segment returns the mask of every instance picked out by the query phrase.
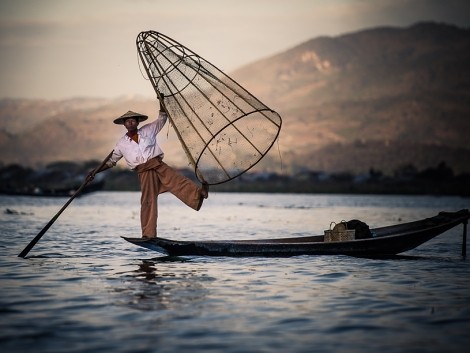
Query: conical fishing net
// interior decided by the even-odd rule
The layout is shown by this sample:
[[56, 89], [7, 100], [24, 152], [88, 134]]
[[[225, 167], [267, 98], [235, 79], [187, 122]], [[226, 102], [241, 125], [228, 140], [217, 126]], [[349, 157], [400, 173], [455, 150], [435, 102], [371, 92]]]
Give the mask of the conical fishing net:
[[166, 111], [198, 179], [203, 183], [212, 184], [219, 184], [235, 178], [251, 168], [260, 161], [273, 145], [280, 131], [282, 121], [280, 115], [267, 107], [236, 82], [214, 66], [184, 46], [163, 34], [153, 31], [146, 31], [139, 34], [136, 42], [139, 55], [149, 78], [158, 96], [163, 93]]

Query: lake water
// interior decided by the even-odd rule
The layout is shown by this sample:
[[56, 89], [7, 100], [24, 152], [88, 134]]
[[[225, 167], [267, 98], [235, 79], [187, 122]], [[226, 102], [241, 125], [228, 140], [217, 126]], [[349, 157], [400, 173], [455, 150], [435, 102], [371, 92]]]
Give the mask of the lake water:
[[[245, 352], [461, 352], [470, 346], [470, 260], [461, 257], [462, 225], [397, 258], [377, 260], [340, 256], [302, 256], [286, 258], [167, 257], [125, 242], [120, 236], [140, 236], [139, 213], [139, 192], [100, 192], [75, 199], [24, 260], [18, 254], [62, 207], [68, 199], [0, 196], [0, 352], [222, 352], [226, 353]], [[331, 222], [359, 218], [373, 227], [410, 221], [436, 215], [440, 211], [453, 211], [470, 207], [470, 199], [455, 197], [400, 196], [247, 194], [212, 193], [199, 213], [191, 210], [170, 195], [160, 197], [159, 236], [177, 239], [244, 239], [322, 234]]]

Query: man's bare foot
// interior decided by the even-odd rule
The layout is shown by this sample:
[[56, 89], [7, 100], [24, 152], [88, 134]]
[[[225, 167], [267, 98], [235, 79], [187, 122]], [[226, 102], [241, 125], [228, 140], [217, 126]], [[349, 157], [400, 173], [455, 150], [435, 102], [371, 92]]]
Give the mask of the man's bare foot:
[[208, 184], [202, 184], [202, 187], [200, 192], [202, 197], [205, 199], [207, 199], [208, 198], [209, 186]]
[[199, 211], [203, 203], [204, 199], [207, 199], [208, 197], [209, 185], [207, 184], [202, 184], [202, 187], [199, 189], [200, 193], [200, 197], [198, 205], [196, 208], [197, 211]]

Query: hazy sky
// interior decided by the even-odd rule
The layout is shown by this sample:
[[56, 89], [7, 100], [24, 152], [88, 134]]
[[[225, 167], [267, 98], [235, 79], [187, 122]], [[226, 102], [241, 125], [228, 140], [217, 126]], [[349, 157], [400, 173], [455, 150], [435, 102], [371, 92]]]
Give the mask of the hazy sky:
[[60, 99], [80, 96], [91, 97], [114, 97], [137, 94], [153, 97], [154, 93], [149, 81], [145, 80], [140, 72], [135, 41], [141, 31], [154, 30], [169, 36], [186, 46], [227, 73], [250, 62], [284, 51], [309, 39], [324, 35], [333, 36], [365, 28], [387, 25], [396, 26], [407, 26], [416, 22], [430, 20], [455, 24], [464, 27], [470, 27], [470, 1], [466, 0], [162, 0], [0, 0], [0, 73], [1, 77], [0, 98], [9, 97]]

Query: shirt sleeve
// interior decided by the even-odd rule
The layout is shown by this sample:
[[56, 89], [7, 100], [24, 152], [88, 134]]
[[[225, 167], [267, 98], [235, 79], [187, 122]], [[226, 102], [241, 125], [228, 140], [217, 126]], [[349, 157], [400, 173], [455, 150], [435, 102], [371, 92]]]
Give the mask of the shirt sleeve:
[[166, 112], [164, 111], [160, 111], [158, 116], [157, 119], [150, 123], [144, 126], [140, 129], [139, 133], [149, 136], [150, 135], [155, 135], [159, 133], [162, 129], [164, 126], [166, 122], [168, 117]]
[[106, 163], [107, 166], [110, 167], [110, 168], [115, 166], [119, 160], [123, 157], [123, 155], [119, 148], [119, 142], [115, 147], [113, 151], [113, 153], [111, 157]]

